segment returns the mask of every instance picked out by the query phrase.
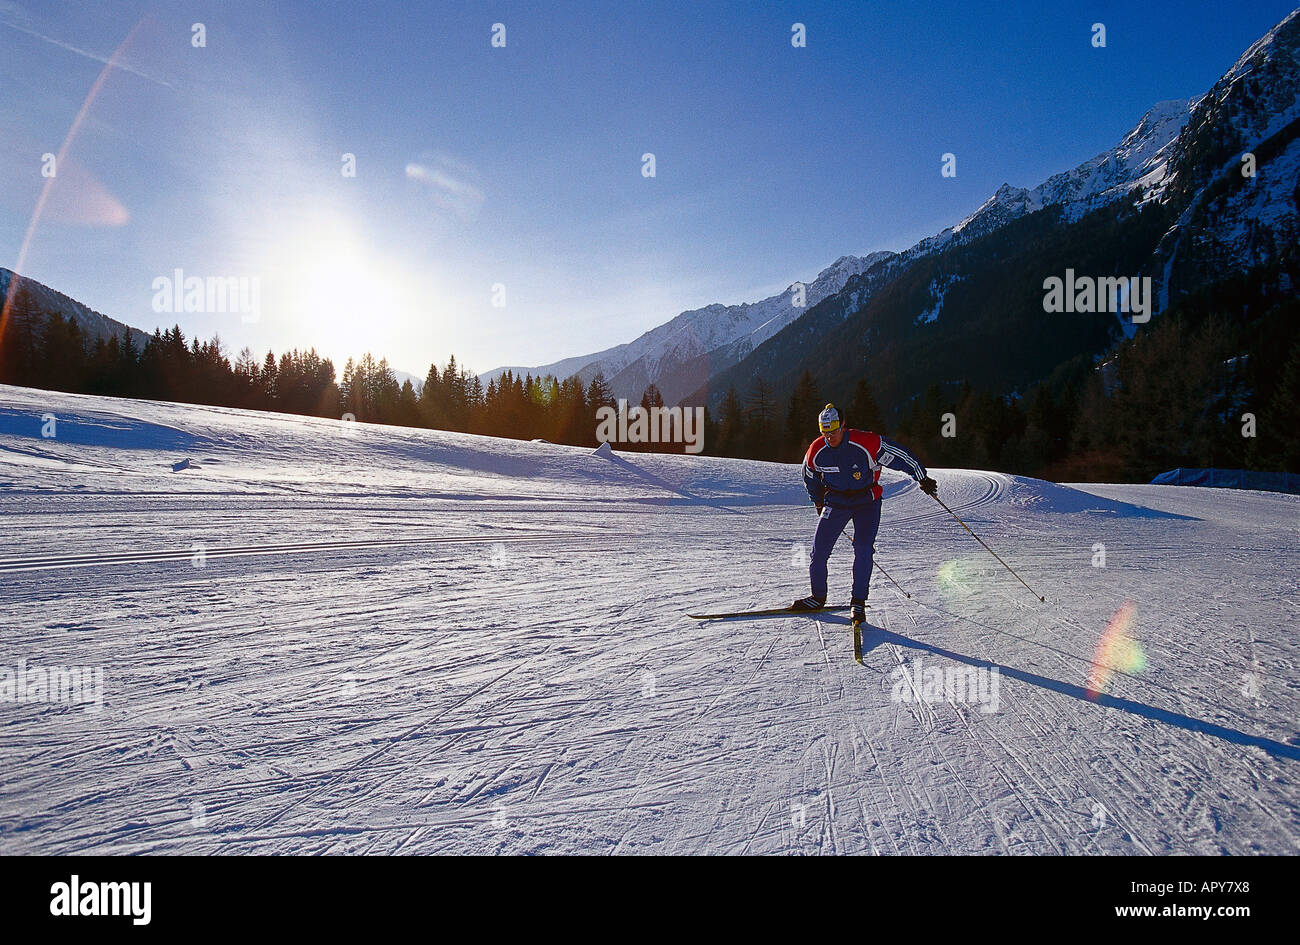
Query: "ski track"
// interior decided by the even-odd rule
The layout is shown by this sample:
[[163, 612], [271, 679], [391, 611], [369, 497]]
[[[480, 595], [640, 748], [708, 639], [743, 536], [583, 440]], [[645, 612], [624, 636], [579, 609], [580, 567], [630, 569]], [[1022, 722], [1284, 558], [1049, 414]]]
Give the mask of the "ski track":
[[[874, 574], [863, 666], [854, 664], [848, 618], [835, 614], [696, 624], [686, 611], [778, 605], [804, 592], [814, 516], [801, 497], [797, 466], [628, 453], [618, 465], [578, 449], [380, 427], [343, 430], [331, 422], [0, 388], [0, 405], [88, 421], [139, 420], [200, 443], [188, 454], [111, 441], [81, 445], [0, 432], [0, 665], [102, 667], [103, 711], [57, 702], [0, 702], [0, 853], [288, 853], [1293, 854], [1300, 850], [1298, 580], [1300, 500], [1290, 496], [1157, 486], [1061, 486], [980, 471], [935, 470], [943, 498], [1048, 601], [1040, 603], [911, 482], [889, 477], [876, 554], [911, 599]], [[1003, 668], [998, 712], [948, 695], [928, 700], [912, 684], [912, 668], [954, 668], [950, 654]], [[1082, 699], [1102, 632], [1127, 601], [1146, 666], [1115, 666], [1105, 690], [1138, 710]], [[847, 599], [851, 548], [846, 534], [831, 561], [832, 596]], [[1223, 727], [1275, 747], [1240, 743], [1176, 718]], [[1107, 567], [1092, 567], [1094, 542], [1106, 544]], [[170, 472], [184, 454], [198, 467]]]

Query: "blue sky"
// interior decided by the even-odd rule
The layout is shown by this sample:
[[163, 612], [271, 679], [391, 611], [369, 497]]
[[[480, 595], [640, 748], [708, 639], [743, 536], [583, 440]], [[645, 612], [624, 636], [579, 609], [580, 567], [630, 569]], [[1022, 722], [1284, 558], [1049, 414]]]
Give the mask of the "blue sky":
[[[1029, 187], [1114, 145], [1152, 103], [1201, 94], [1263, 33], [1293, 9], [1289, 2], [1215, 3], [570, 3], [132, 2], [58, 3], [0, 0], [0, 261], [141, 329], [178, 322], [189, 336], [219, 334], [231, 351], [316, 347], [338, 360], [367, 349], [416, 374], [452, 354], [479, 371], [505, 364], [539, 364], [626, 341], [690, 307], [755, 300], [815, 274], [841, 254], [904, 248], [971, 213], [1003, 182]], [[152, 281], [178, 268], [188, 275], [258, 278], [262, 308], [256, 321], [227, 313], [157, 314]], [[63, 152], [39, 218], [42, 154]], [[942, 153], [957, 155], [957, 178], [939, 175]], [[1107, 48], [1090, 46], [1092, 23], [1106, 24]], [[491, 47], [492, 23], [506, 24], [506, 48]], [[807, 26], [807, 48], [790, 46], [795, 22]], [[656, 178], [640, 174], [644, 152], [656, 154]], [[344, 153], [356, 155], [356, 178], [340, 174]], [[192, 46], [191, 25], [206, 27], [206, 48]], [[505, 306], [492, 305], [495, 284], [505, 285]]]

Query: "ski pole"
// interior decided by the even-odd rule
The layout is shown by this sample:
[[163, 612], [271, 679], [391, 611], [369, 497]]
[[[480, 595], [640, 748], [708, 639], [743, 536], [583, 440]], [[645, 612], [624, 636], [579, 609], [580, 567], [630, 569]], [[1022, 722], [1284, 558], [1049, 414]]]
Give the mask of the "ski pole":
[[930, 495], [937, 502], [991, 554], [1027, 588], [1042, 602], [1045, 602], [1045, 597], [1039, 594], [1023, 580], [1017, 572], [1013, 569], [977, 535], [970, 528], [967, 524], [936, 495]]
[[880, 570], [882, 574], [896, 586], [900, 592], [904, 593], [905, 597], [909, 599], [911, 598], [911, 594], [907, 592], [885, 571], [873, 557], [873, 563], [876, 568]]

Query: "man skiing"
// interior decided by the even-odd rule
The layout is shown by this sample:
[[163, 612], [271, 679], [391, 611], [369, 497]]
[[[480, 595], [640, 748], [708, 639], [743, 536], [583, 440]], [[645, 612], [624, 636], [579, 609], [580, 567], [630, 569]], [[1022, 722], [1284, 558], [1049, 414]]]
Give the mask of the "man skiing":
[[911, 475], [928, 495], [935, 496], [938, 487], [921, 462], [902, 446], [878, 434], [844, 428], [837, 408], [828, 403], [819, 415], [820, 436], [808, 447], [803, 464], [803, 480], [819, 515], [809, 569], [812, 595], [795, 601], [791, 609], [812, 611], [824, 607], [827, 599], [827, 563], [835, 543], [849, 521], [854, 522], [851, 619], [859, 624], [865, 620], [865, 602], [868, 597], [875, 541], [880, 519], [880, 471], [883, 465]]

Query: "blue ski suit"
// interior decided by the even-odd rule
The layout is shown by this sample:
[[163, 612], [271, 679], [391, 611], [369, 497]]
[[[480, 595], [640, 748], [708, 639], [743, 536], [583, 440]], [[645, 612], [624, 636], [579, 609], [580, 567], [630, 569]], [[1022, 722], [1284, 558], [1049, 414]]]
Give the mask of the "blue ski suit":
[[853, 598], [865, 601], [868, 597], [875, 541], [880, 519], [880, 502], [882, 491], [879, 481], [881, 468], [885, 466], [910, 475], [919, 482], [928, 476], [925, 467], [915, 456], [898, 444], [876, 433], [847, 429], [839, 446], [831, 447], [824, 437], [819, 437], [808, 447], [803, 464], [804, 484], [813, 503], [822, 508], [814, 538], [809, 570], [812, 596], [827, 598], [827, 563], [836, 541], [850, 520], [854, 522]]

